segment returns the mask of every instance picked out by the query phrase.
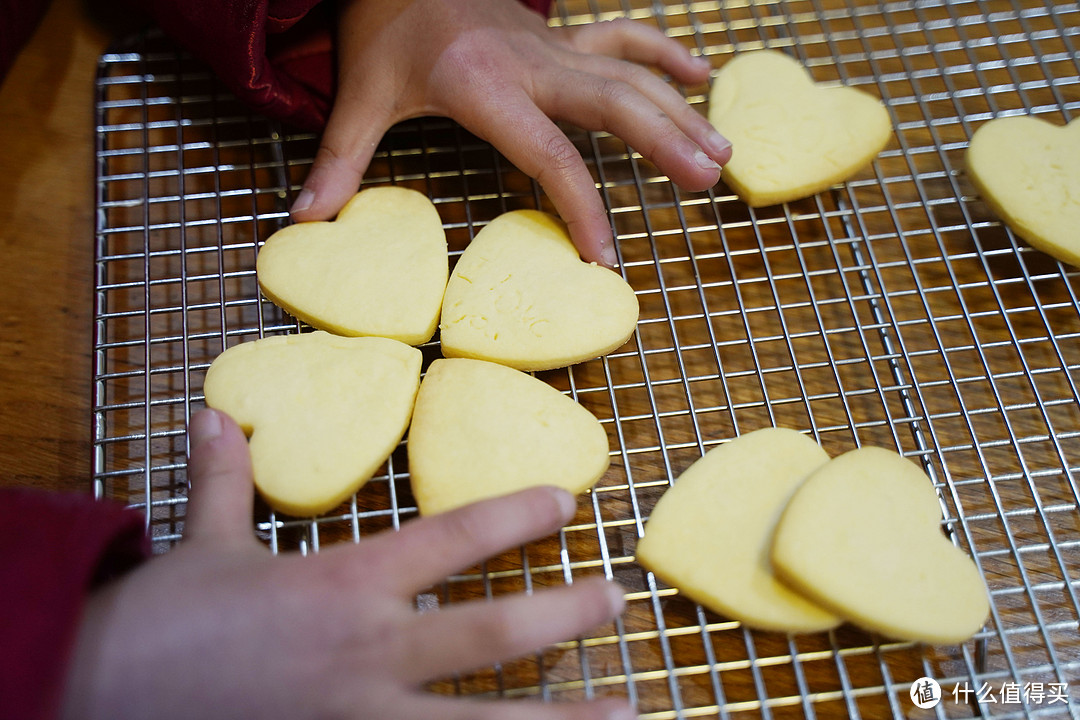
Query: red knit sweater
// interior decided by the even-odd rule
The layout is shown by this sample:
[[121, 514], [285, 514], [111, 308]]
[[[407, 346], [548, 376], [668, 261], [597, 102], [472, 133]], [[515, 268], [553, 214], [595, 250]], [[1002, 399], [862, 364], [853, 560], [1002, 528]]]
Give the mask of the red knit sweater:
[[67, 659], [75, 638], [85, 597], [95, 587], [135, 565], [150, 553], [142, 515], [111, 502], [94, 501], [90, 496], [53, 494], [23, 489], [0, 489], [0, 717], [4, 720], [45, 720], [56, 715], [63, 687]]

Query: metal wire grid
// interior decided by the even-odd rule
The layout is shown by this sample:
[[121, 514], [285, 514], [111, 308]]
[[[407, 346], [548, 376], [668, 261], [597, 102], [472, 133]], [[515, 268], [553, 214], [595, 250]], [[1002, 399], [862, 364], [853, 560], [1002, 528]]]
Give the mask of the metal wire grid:
[[[600, 572], [630, 589], [626, 615], [591, 635], [519, 661], [436, 684], [444, 692], [566, 699], [618, 693], [636, 701], [643, 718], [744, 717], [1068, 717], [1080, 706], [1080, 505], [1076, 478], [1080, 468], [1080, 273], [1028, 248], [990, 214], [964, 176], [963, 151], [975, 127], [995, 116], [1028, 112], [1062, 124], [1080, 110], [1080, 7], [1074, 2], [600, 2], [559, 2], [553, 22], [568, 26], [622, 15], [655, 24], [719, 65], [734, 51], [775, 46], [798, 57], [819, 81], [859, 86], [886, 101], [896, 136], [872, 167], [830, 193], [786, 206], [749, 210], [720, 185], [707, 194], [682, 193], [615, 137], [567, 129], [596, 176], [616, 230], [622, 271], [638, 293], [642, 314], [635, 339], [607, 358], [540, 375], [600, 417], [611, 438], [613, 468], [583, 500], [575, 520], [558, 534], [450, 578], [418, 600], [428, 606], [562, 583]], [[204, 370], [222, 348], [260, 336], [303, 329], [258, 294], [253, 263], [260, 243], [280, 226], [317, 147], [316, 140], [251, 115], [198, 64], [157, 38], [144, 36], [102, 57], [99, 71], [94, 396], [94, 490], [146, 510], [148, 531], [161, 552], [181, 537], [185, 505], [185, 422], [200, 403]], [[834, 455], [859, 445], [889, 446], [923, 463], [940, 491], [946, 529], [977, 561], [992, 593], [992, 617], [983, 632], [964, 646], [929, 648], [884, 640], [850, 628], [802, 637], [753, 632], [688, 602], [633, 562], [634, 546], [658, 497], [690, 463], [719, 442], [770, 424], [806, 431]], [[455, 258], [482, 225], [511, 208], [548, 206], [536, 186], [487, 146], [448, 121], [426, 119], [400, 125], [387, 136], [367, 175], [367, 184], [396, 183], [424, 191], [438, 205]], [[368, 486], [338, 511], [316, 520], [281, 517], [260, 506], [255, 529], [274, 551], [308, 551], [396, 526], [415, 514], [404, 450], [400, 448]], [[934, 711], [918, 711], [908, 698], [910, 684], [923, 675], [938, 679], [947, 697]], [[1064, 684], [1072, 705], [1048, 696], [1006, 702], [1005, 688], [1060, 690]], [[704, 113], [707, 87], [686, 89], [688, 101]], [[948, 693], [959, 686], [974, 691], [958, 702]], [[424, 348], [428, 361], [440, 352], [434, 342]]]

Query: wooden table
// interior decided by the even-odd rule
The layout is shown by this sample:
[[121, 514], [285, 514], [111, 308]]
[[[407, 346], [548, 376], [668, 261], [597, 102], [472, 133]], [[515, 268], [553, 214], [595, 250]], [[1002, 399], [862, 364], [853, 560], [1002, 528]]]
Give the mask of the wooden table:
[[55, 0], [38, 30], [15, 63], [0, 89], [0, 232], [4, 258], [0, 264], [0, 484], [34, 486], [47, 489], [85, 491], [90, 488], [90, 365], [93, 274], [93, 82], [97, 59], [111, 37], [129, 27], [129, 22], [110, 15], [91, 15], [86, 3], [75, 0]]

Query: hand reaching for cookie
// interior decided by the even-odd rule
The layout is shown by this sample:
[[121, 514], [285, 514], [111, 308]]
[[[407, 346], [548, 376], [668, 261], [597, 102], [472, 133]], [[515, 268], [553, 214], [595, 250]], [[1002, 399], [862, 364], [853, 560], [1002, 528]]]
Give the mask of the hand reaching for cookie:
[[209, 409], [194, 416], [190, 430], [192, 452], [189, 473], [192, 489], [183, 544], [95, 592], [87, 606], [70, 669], [62, 718], [121, 720], [125, 718], [313, 718], [317, 717], [473, 720], [621, 720], [636, 716], [619, 700], [558, 704], [474, 700], [436, 696], [419, 689], [425, 681], [488, 665], [576, 635], [620, 613], [624, 601], [619, 587], [602, 580], [584, 580], [572, 586], [418, 613], [412, 603], [415, 593], [456, 571], [500, 551], [557, 530], [572, 516], [574, 501], [566, 492], [542, 487], [406, 524], [400, 531], [375, 535], [356, 544], [329, 547], [315, 557], [273, 556], [251, 534], [252, 480], [247, 442], [238, 426], [223, 414]]
[[548, 28], [541, 16], [511, 0], [347, 0], [340, 10], [338, 94], [315, 161], [291, 212], [295, 220], [329, 220], [355, 192], [381, 137], [395, 122], [424, 115], [449, 116], [477, 136], [489, 141], [515, 165], [540, 183], [565, 222], [583, 259], [613, 266], [616, 260], [608, 219], [593, 180], [579, 152], [553, 121], [567, 121], [586, 129], [608, 131], [626, 141], [680, 186], [697, 191], [713, 186], [731, 153], [730, 144], [670, 86], [643, 65], [653, 66], [683, 83], [700, 83], [708, 79], [709, 65], [659, 30], [624, 19], [571, 28]]

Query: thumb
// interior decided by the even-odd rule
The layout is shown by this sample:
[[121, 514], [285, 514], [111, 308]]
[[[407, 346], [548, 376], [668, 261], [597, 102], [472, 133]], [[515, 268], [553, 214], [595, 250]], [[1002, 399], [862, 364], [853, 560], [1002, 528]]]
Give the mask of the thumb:
[[192, 416], [188, 431], [191, 450], [188, 465], [188, 478], [191, 489], [189, 495], [184, 534], [186, 540], [214, 539], [218, 541], [245, 542], [254, 539], [251, 527], [254, 489], [251, 459], [246, 437], [240, 427], [227, 414], [211, 409], [205, 409]]
[[391, 124], [385, 115], [373, 110], [371, 103], [351, 102], [344, 95], [334, 106], [310, 171], [290, 210], [292, 220], [299, 222], [333, 219], [341, 209], [358, 191], [363, 176], [382, 137]]

